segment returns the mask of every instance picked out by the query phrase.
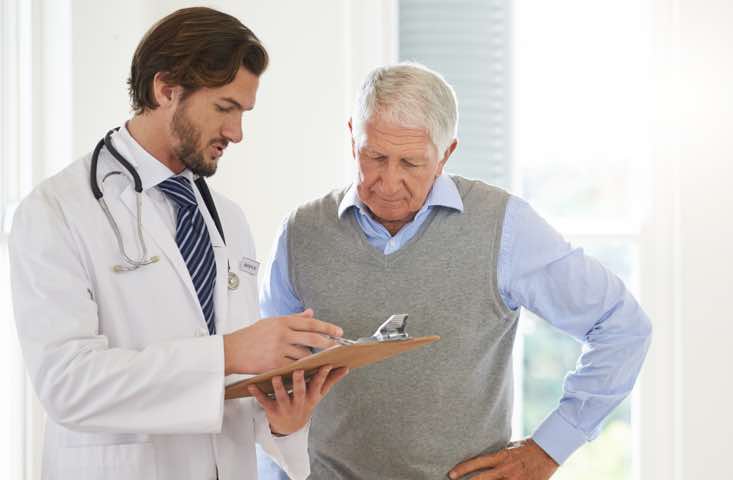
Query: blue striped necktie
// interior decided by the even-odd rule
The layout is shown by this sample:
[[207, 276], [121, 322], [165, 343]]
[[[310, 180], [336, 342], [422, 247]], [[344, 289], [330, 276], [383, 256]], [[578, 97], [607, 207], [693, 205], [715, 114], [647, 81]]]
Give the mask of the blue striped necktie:
[[210, 334], [215, 334], [215, 315], [213, 298], [216, 275], [216, 267], [214, 254], [209, 235], [204, 219], [198, 207], [191, 183], [186, 177], [174, 176], [160, 183], [157, 187], [168, 196], [178, 207], [176, 227], [176, 242], [190, 274]]

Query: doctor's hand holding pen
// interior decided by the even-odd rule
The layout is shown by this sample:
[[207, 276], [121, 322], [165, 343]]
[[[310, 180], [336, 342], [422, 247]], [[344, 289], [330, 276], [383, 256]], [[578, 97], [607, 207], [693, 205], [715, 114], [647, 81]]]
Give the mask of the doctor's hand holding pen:
[[[263, 319], [250, 326], [231, 333], [224, 336], [225, 374], [240, 373], [257, 374], [276, 368], [286, 366], [311, 354], [309, 347], [324, 349], [333, 346], [337, 343], [325, 336], [340, 337], [344, 334], [340, 327], [313, 318], [313, 311], [308, 309], [299, 314], [288, 316]], [[302, 369], [293, 373], [292, 394], [287, 393], [281, 377], [274, 377], [272, 381], [275, 399], [271, 399], [255, 386], [250, 386], [249, 390], [266, 412], [272, 433], [283, 435], [291, 434], [301, 429], [308, 421], [315, 407], [335, 383], [341, 380], [349, 371], [345, 368], [333, 369], [329, 366], [325, 366], [306, 384]]]
[[287, 316], [262, 319], [250, 326], [224, 335], [225, 375], [234, 374], [259, 374], [276, 368], [283, 367], [312, 354], [310, 348], [325, 349], [337, 344], [325, 335], [339, 337], [343, 334], [342, 329], [335, 325], [315, 319], [311, 309], [306, 309], [303, 313]]

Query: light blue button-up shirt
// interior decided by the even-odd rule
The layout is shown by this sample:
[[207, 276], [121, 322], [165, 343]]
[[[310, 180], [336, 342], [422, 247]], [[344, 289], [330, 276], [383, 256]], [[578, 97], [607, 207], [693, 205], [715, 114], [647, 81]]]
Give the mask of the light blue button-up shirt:
[[[620, 279], [579, 248], [574, 248], [524, 201], [511, 195], [505, 213], [498, 262], [498, 283], [502, 300], [512, 310], [523, 307], [537, 314], [557, 328], [583, 342], [584, 347], [575, 371], [567, 376], [564, 383], [564, 394], [558, 406], [541, 424], [532, 437], [557, 463], [563, 463], [577, 448], [597, 435], [603, 420], [630, 392], [638, 375], [650, 341], [651, 325], [648, 318]], [[354, 184], [348, 189], [338, 209], [338, 217], [353, 214], [371, 245], [386, 255], [396, 252], [412, 238], [434, 208], [447, 208], [463, 212], [463, 203], [456, 186], [449, 176], [445, 174], [437, 178], [423, 206], [411, 221], [393, 236], [371, 216], [369, 211], [359, 198]], [[303, 311], [306, 307], [294, 292], [288, 273], [287, 220], [278, 234], [273, 258], [266, 271], [260, 298], [262, 317], [287, 315]]]

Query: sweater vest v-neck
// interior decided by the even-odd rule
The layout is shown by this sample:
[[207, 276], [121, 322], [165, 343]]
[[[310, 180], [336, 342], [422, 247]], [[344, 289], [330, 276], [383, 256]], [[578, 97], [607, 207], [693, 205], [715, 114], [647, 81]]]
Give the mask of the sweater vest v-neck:
[[348, 339], [369, 336], [391, 314], [408, 313], [407, 331], [411, 336], [440, 335], [440, 342], [351, 372], [318, 406], [312, 419], [309, 442], [312, 479], [443, 479], [453, 466], [473, 456], [503, 448], [511, 437], [512, 390], [512, 351], [519, 313], [506, 308], [497, 287], [497, 261], [508, 194], [502, 190], [477, 181], [452, 176], [464, 204], [464, 212], [435, 206], [416, 235], [397, 251], [387, 256], [370, 245], [350, 210], [338, 217], [338, 207], [346, 190], [335, 191], [294, 211], [288, 223], [289, 276], [294, 289], [306, 307], [313, 308], [317, 318], [340, 325]]

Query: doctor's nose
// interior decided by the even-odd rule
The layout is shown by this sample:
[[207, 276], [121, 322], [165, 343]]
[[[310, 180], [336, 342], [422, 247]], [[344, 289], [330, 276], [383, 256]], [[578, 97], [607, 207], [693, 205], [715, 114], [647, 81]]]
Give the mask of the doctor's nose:
[[235, 122], [229, 123], [224, 125], [222, 129], [222, 136], [232, 143], [238, 143], [242, 141], [243, 137], [243, 129], [241, 119], [239, 122]]

